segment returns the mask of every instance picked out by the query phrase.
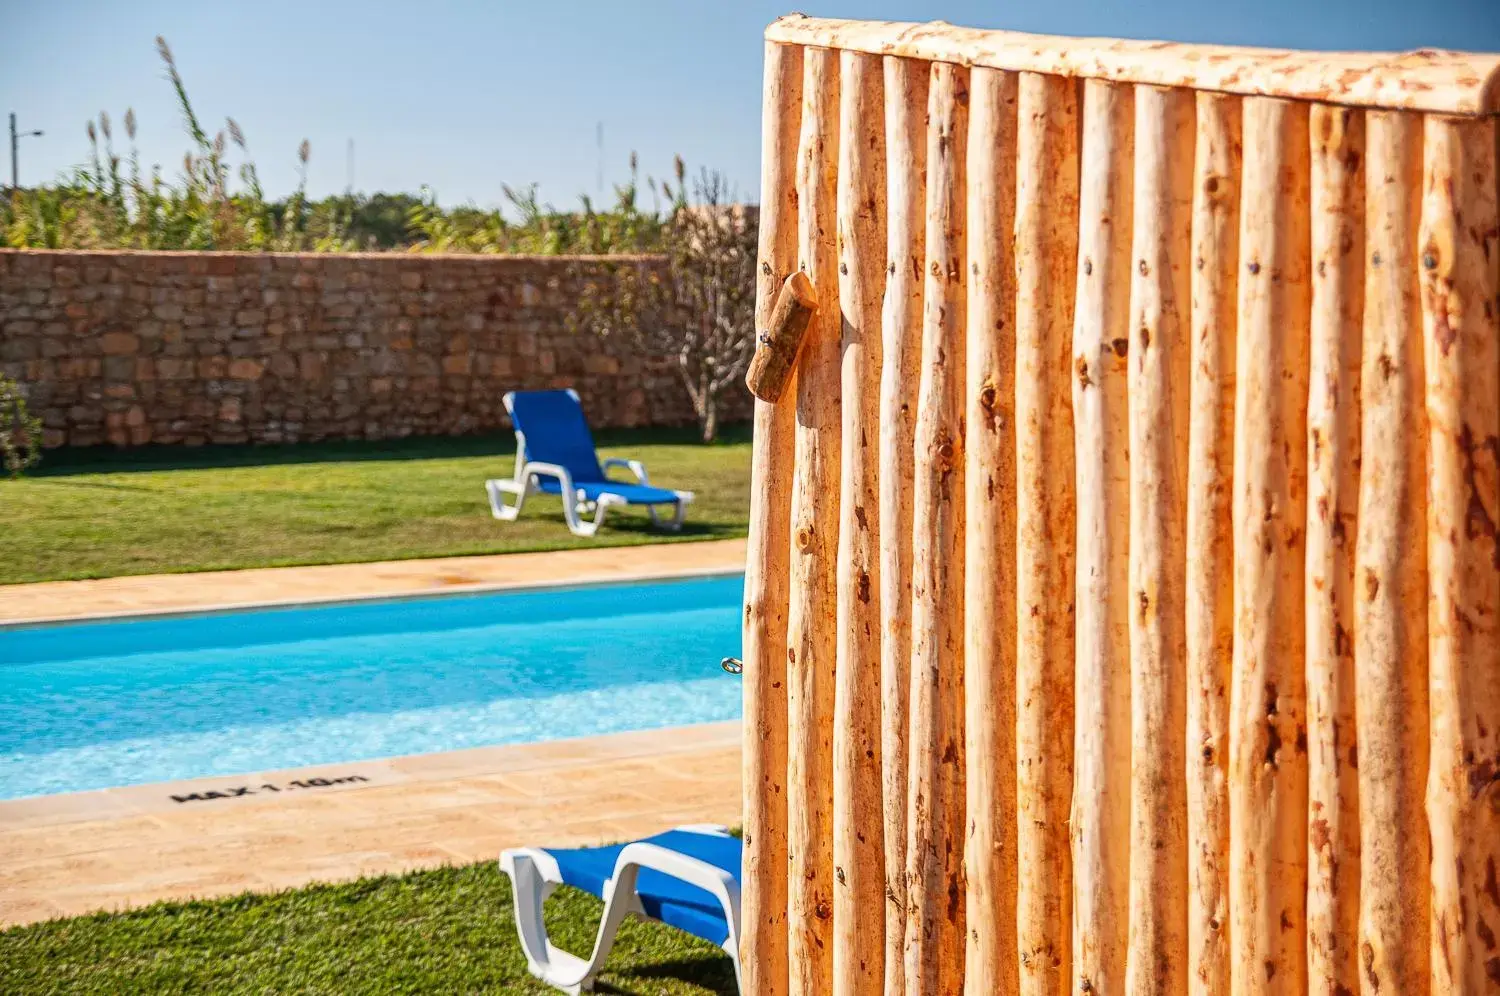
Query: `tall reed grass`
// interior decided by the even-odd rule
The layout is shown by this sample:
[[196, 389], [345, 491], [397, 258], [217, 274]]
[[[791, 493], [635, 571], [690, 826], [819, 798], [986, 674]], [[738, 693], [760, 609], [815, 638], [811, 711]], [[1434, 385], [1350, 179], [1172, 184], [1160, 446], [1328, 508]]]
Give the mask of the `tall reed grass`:
[[536, 185], [502, 187], [510, 212], [466, 206], [445, 210], [425, 185], [418, 197], [404, 194], [344, 195], [314, 201], [307, 196], [307, 169], [312, 147], [305, 138], [296, 151], [298, 182], [295, 192], [283, 200], [268, 200], [242, 127], [231, 117], [211, 136], [196, 111], [167, 41], [158, 35], [157, 46], [190, 142], [178, 174], [167, 178], [159, 164], [144, 169], [136, 143], [136, 117], [130, 108], [123, 114], [125, 152], [117, 150], [110, 116], [105, 111], [85, 125], [89, 148], [85, 160], [54, 184], [13, 191], [0, 201], [0, 245], [18, 248], [262, 251], [335, 251], [397, 249], [419, 252], [574, 254], [660, 251], [666, 222], [686, 201], [664, 183], [668, 201], [664, 212], [657, 187], [648, 180], [644, 188], [657, 202], [651, 211], [641, 208], [637, 158], [631, 154], [629, 181], [614, 188], [614, 206], [601, 210], [585, 195], [578, 211], [561, 211], [539, 201]]

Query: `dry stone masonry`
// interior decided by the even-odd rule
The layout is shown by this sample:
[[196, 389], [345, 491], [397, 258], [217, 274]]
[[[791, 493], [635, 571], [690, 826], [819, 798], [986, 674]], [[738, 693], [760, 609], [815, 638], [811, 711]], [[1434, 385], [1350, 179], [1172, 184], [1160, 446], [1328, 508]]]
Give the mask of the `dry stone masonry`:
[[[567, 316], [586, 280], [607, 278], [600, 258], [375, 254], [280, 254], [0, 251], [0, 372], [22, 383], [45, 426], [45, 445], [281, 442], [483, 432], [507, 425], [501, 397], [508, 389], [577, 388], [596, 427], [692, 425], [692, 409], [670, 365], [568, 327]], [[730, 403], [730, 417], [748, 417], [748, 394]]]

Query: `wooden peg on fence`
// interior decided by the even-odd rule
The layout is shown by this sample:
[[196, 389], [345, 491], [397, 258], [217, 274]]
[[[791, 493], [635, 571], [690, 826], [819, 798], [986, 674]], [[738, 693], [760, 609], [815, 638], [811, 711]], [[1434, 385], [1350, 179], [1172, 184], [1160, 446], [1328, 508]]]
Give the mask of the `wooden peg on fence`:
[[778, 402], [791, 379], [804, 335], [817, 306], [817, 298], [811, 281], [805, 272], [798, 270], [788, 276], [779, 292], [767, 327], [758, 333], [757, 347], [746, 375], [747, 386], [757, 398], [773, 404]]

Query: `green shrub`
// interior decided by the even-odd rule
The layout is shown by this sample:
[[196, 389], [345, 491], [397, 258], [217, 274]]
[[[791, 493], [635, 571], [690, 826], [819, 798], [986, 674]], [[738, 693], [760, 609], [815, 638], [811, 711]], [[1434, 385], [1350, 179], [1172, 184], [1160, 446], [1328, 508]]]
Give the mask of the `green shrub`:
[[42, 423], [40, 419], [29, 413], [24, 392], [18, 383], [0, 375], [0, 453], [5, 469], [13, 479], [18, 478], [23, 470], [39, 462], [41, 455]]

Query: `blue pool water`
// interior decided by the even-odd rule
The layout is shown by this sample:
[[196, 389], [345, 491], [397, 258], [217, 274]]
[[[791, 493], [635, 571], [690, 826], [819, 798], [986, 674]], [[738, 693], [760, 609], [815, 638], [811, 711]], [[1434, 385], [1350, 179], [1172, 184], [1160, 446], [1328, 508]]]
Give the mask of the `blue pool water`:
[[730, 576], [646, 584], [614, 585], [9, 629], [0, 628], [0, 799], [211, 775], [226, 775], [489, 745], [518, 743], [739, 718], [741, 706], [740, 680], [720, 670], [719, 659], [740, 653], [742, 577]]

